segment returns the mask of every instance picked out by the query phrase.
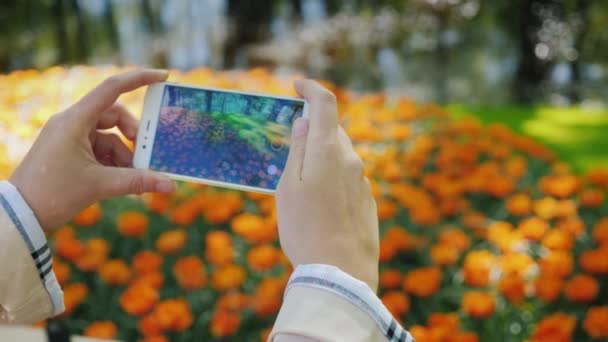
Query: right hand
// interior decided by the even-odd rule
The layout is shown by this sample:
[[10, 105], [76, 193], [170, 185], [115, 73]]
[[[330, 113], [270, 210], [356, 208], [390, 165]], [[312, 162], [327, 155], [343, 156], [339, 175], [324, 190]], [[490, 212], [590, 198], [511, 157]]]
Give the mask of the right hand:
[[279, 183], [276, 194], [279, 232], [281, 246], [293, 265], [317, 263], [332, 265], [365, 282], [375, 291], [378, 282], [379, 234], [376, 206], [369, 183], [364, 174], [363, 163], [352, 147], [352, 143], [344, 131], [338, 124], [338, 118], [336, 98], [331, 92], [312, 80], [302, 80], [295, 83], [296, 91], [309, 102], [309, 118], [298, 118], [293, 126], [290, 152], [284, 173]]

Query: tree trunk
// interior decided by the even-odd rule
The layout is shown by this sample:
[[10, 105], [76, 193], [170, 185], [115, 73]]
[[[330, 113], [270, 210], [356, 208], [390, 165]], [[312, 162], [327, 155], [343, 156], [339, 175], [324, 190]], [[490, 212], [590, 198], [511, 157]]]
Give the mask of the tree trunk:
[[237, 63], [237, 59], [243, 47], [259, 41], [267, 36], [273, 13], [274, 1], [270, 0], [258, 0], [254, 1], [248, 0], [229, 0], [228, 5], [228, 14], [231, 20], [232, 29], [232, 33], [226, 44], [225, 60], [224, 65], [228, 67], [235, 67]]
[[104, 19], [105, 24], [104, 25], [107, 31], [110, 43], [115, 52], [120, 50], [120, 44], [116, 27], [116, 22], [114, 14], [113, 4], [113, 0], [105, 0]]
[[588, 0], [577, 0], [575, 9], [580, 20], [580, 26], [577, 32], [574, 44], [574, 48], [577, 53], [577, 57], [570, 62], [571, 77], [572, 75], [569, 95], [570, 100], [574, 103], [580, 103], [582, 99], [581, 90], [581, 63], [584, 46], [584, 42], [589, 28], [589, 10], [590, 4]]
[[84, 15], [79, 5], [77, 0], [71, 0], [71, 6], [74, 13], [76, 17], [77, 25], [77, 34], [78, 54], [79, 61], [86, 62], [89, 54], [89, 50], [87, 32], [85, 20]]
[[58, 50], [57, 59], [57, 64], [63, 64], [67, 62], [69, 57], [68, 50], [68, 40], [67, 33], [65, 25], [65, 13], [63, 4], [63, 0], [55, 0], [53, 6], [53, 14], [55, 21], [55, 32], [57, 43]]

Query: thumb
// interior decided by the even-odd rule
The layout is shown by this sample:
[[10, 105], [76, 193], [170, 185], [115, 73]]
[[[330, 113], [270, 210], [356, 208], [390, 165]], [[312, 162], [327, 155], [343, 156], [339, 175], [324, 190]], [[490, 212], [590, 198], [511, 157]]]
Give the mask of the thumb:
[[300, 117], [294, 123], [292, 129], [292, 133], [288, 158], [286, 163], [285, 172], [293, 177], [296, 176], [300, 181], [302, 171], [305, 153], [306, 140], [309, 128], [309, 119]]
[[153, 192], [170, 193], [176, 190], [175, 182], [167, 177], [158, 173], [148, 170], [135, 169], [131, 168], [107, 167], [103, 167], [103, 173], [101, 179], [103, 179], [102, 184], [101, 194], [103, 198], [132, 194], [141, 194], [147, 192]]

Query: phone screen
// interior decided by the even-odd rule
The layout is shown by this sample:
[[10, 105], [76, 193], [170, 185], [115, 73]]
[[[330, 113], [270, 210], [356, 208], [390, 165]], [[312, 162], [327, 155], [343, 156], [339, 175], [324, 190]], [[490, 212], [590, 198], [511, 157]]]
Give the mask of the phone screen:
[[150, 159], [150, 169], [185, 176], [272, 190], [276, 188], [287, 160], [290, 131], [293, 121], [302, 115], [305, 101], [293, 99], [287, 99], [170, 85], [165, 85], [161, 103], [159, 117]]

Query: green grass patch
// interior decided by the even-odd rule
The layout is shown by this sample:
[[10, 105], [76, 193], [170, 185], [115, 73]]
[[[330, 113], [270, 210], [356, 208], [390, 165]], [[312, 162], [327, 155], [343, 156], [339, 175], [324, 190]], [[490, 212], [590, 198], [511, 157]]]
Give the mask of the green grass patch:
[[560, 159], [568, 162], [578, 171], [584, 171], [594, 167], [601, 166], [608, 167], [608, 109], [561, 108], [541, 106], [503, 106], [499, 107], [485, 106], [471, 106], [454, 104], [447, 107], [455, 117], [471, 116], [475, 117], [485, 124], [500, 122], [505, 124], [515, 131], [532, 137], [552, 148], [558, 154]]

